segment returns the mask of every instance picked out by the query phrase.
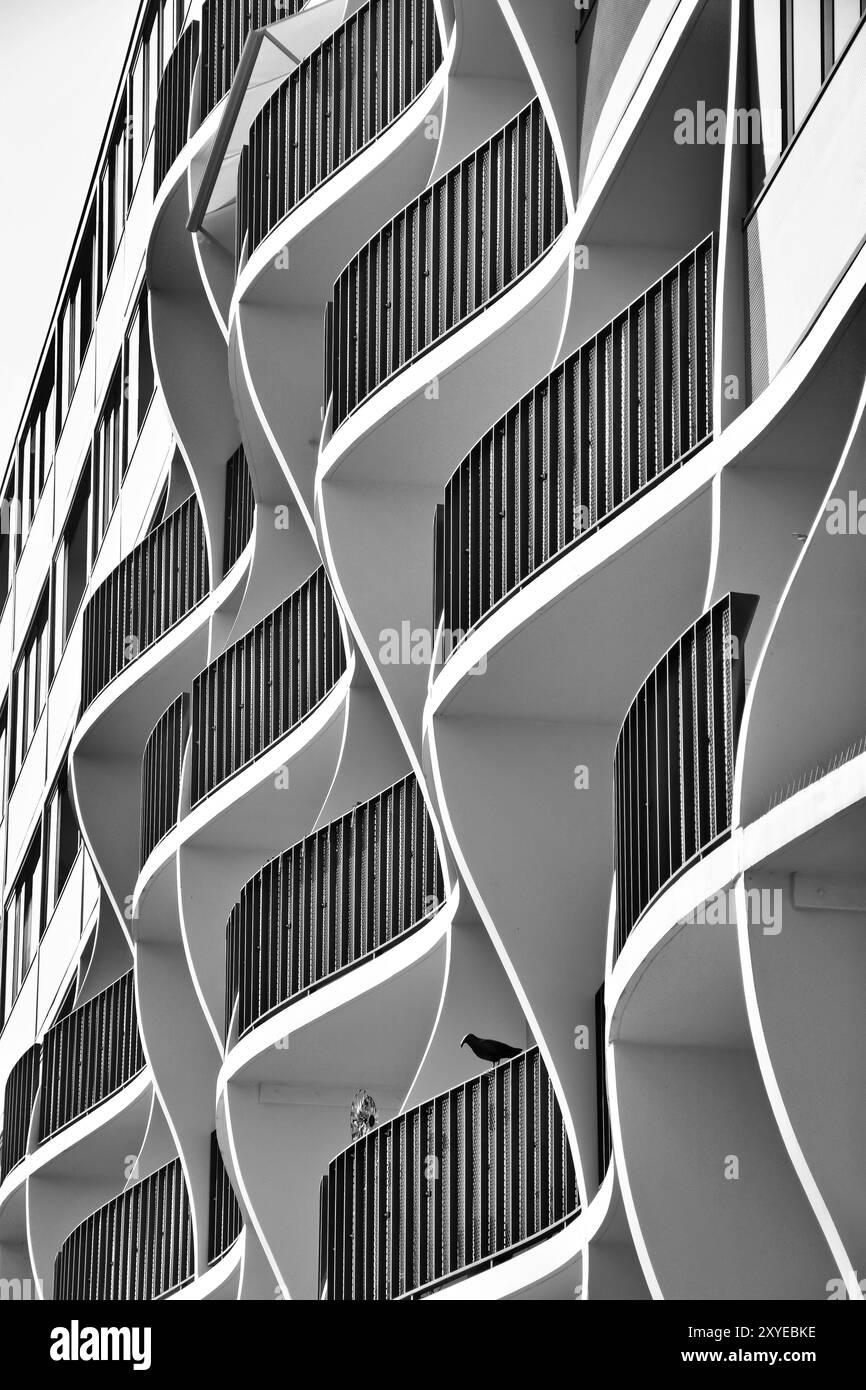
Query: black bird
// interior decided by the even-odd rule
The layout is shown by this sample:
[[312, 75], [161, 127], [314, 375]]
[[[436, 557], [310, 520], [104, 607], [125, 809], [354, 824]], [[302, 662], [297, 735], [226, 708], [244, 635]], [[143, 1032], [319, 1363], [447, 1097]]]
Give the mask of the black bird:
[[468, 1033], [461, 1041], [460, 1046], [468, 1044], [473, 1053], [480, 1059], [496, 1064], [508, 1059], [519, 1056], [524, 1049], [512, 1046], [499, 1040], [481, 1038], [472, 1033]]

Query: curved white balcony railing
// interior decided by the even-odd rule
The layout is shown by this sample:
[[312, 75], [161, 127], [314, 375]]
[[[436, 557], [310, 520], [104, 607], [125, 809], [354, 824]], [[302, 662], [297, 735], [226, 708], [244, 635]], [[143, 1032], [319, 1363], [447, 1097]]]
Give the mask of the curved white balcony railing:
[[45, 1035], [42, 1046], [39, 1141], [45, 1141], [99, 1105], [126, 1085], [146, 1066], [138, 1026], [133, 971], [131, 971], [54, 1024]]
[[444, 904], [445, 891], [432, 824], [416, 778], [411, 774], [372, 800], [356, 807], [269, 863], [244, 888], [230, 918], [226, 936], [226, 1038], [230, 1036], [232, 1018], [237, 1008], [236, 1034], [239, 1039], [271, 1014], [374, 957], [430, 920]]
[[732, 594], [719, 602], [679, 639], [657, 666], [631, 704], [618, 739], [614, 765], [615, 847], [617, 911], [617, 954], [649, 903], [689, 865], [717, 845], [730, 831], [737, 743], [745, 698], [744, 643], [757, 601], [753, 596]]
[[483, 1272], [559, 1231], [580, 1214], [574, 1167], [560, 1107], [537, 1047], [413, 1109], [366, 1134], [333, 1160], [322, 1183], [320, 1203], [320, 1296], [331, 1301], [423, 1298], [453, 1281]]
[[69, 1234], [56, 1258], [54, 1280], [54, 1299], [65, 1301], [122, 1301], [157, 1300], [175, 1292], [194, 1278], [193, 1226], [188, 1195], [180, 1160], [176, 1159], [138, 1182], [92, 1214]]
[[327, 310], [325, 374], [326, 407], [330, 398], [332, 429], [337, 430], [347, 416], [390, 379], [503, 294], [542, 257], [563, 230], [566, 214], [560, 171], [540, 102], [537, 97], [496, 135], [441, 178], [380, 231], [342, 271]]
[[192, 495], [134, 549], [95, 591], [84, 612], [82, 672], [82, 712], [121, 671], [169, 631], [206, 598], [210, 590], [210, 575], [203, 522], [197, 499]]
[[672, 470], [688, 461], [712, 437], [713, 239], [709, 237], [534, 388], [481, 438], [447, 483], [444, 503], [437, 508], [434, 532], [434, 632], [441, 620], [450, 639], [445, 655], [489, 613], [559, 557], [615, 516]]
[[190, 799], [192, 808], [248, 765], [307, 718], [334, 687], [347, 666], [338, 612], [324, 569], [320, 568], [272, 613], [213, 662], [194, 680], [191, 701], [192, 762]]

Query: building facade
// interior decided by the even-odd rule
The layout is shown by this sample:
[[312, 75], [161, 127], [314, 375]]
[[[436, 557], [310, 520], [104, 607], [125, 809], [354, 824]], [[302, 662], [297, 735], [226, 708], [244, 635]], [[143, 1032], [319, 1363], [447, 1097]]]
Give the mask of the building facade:
[[150, 0], [141, 6], [83, 213], [3, 482], [0, 745], [2, 836], [0, 1278], [6, 1296], [64, 1299], [862, 1299], [866, 1252], [864, 1047], [866, 766], [866, 156], [866, 0]]

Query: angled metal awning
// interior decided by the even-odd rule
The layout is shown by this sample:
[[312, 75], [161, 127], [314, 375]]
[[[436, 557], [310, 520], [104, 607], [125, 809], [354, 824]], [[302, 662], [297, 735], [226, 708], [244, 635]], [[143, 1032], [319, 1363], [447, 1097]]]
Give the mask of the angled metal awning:
[[225, 212], [236, 200], [237, 164], [254, 120], [278, 86], [334, 29], [335, 14], [342, 14], [343, 0], [323, 0], [318, 5], [251, 33], [246, 43], [211, 146], [187, 225], [189, 232], [208, 231], [207, 220]]

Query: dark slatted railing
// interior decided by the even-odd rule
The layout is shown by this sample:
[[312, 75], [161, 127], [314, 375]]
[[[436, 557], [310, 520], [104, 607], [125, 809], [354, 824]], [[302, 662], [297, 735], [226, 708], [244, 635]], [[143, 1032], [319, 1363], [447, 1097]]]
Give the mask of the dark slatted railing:
[[138, 1027], [133, 971], [130, 971], [93, 998], [56, 1023], [46, 1034], [44, 1039], [39, 1138], [41, 1143], [98, 1105], [124, 1086], [141, 1071], [145, 1063]]
[[12, 1170], [26, 1155], [29, 1130], [40, 1077], [41, 1046], [35, 1043], [11, 1069], [5, 1086], [2, 1140], [2, 1161], [0, 1165], [0, 1183], [4, 1180]]
[[182, 766], [189, 728], [189, 696], [184, 692], [175, 699], [162, 715], [149, 736], [142, 759], [139, 867], [143, 866], [153, 849], [177, 823], [178, 816]]
[[158, 192], [169, 170], [185, 145], [188, 135], [193, 78], [199, 55], [199, 24], [194, 20], [182, 33], [168, 61], [158, 88], [155, 119], [154, 168], [154, 196]]
[[238, 1238], [243, 1226], [242, 1214], [225, 1166], [215, 1131], [211, 1135], [208, 1255], [208, 1265], [213, 1264], [225, 1254]]
[[444, 506], [437, 510], [434, 538], [436, 626], [441, 615], [452, 646], [498, 604], [556, 557], [616, 514], [674, 466], [682, 463], [711, 438], [712, 424], [713, 242], [708, 238], [531, 391], [482, 437], [446, 484]]
[[333, 1160], [321, 1188], [319, 1288], [328, 1300], [379, 1300], [418, 1297], [451, 1280], [489, 1267], [564, 1225], [579, 1212], [575, 1173], [560, 1106], [537, 1048], [533, 1049], [376, 1128]]
[[417, 779], [412, 774], [270, 861], [244, 888], [227, 925], [226, 1037], [237, 1000], [239, 1037], [274, 1010], [372, 956], [434, 914], [444, 898], [444, 886], [432, 825]]
[[189, 1200], [180, 1160], [176, 1159], [134, 1185], [86, 1218], [66, 1239], [54, 1262], [54, 1300], [152, 1301], [161, 1298], [190, 1281], [194, 1275], [193, 1231]]
[[745, 692], [744, 644], [756, 603], [752, 595], [730, 594], [713, 606], [671, 648], [636, 695], [619, 735], [614, 761], [615, 841], [617, 908], [617, 954], [649, 903], [679, 872], [730, 832], [735, 758]]
[[244, 450], [241, 446], [226, 463], [223, 574], [227, 574], [243, 552], [252, 534], [255, 514], [255, 498], [248, 464]]
[[191, 496], [154, 529], [100, 585], [85, 609], [83, 638], [82, 705], [84, 709], [125, 666], [162, 636], [207, 596], [209, 588], [209, 573], [204, 528], [196, 497]]
[[202, 10], [202, 69], [200, 103], [200, 113], [202, 121], [229, 91], [238, 68], [245, 44], [253, 31], [295, 15], [303, 6], [306, 0], [205, 0]]
[[323, 567], [319, 568], [297, 591], [195, 678], [192, 694], [192, 736], [191, 801], [193, 806], [265, 751], [309, 715], [332, 688], [345, 669], [345, 657], [336, 604]]
[[414, 101], [431, 80], [443, 58], [433, 0], [368, 0], [293, 71], [257, 115], [239, 162], [236, 241], [238, 259], [245, 244], [248, 256], [280, 221], [319, 185], [374, 139]]
[[599, 1185], [603, 1182], [612, 1156], [613, 1148], [607, 1087], [606, 1066], [604, 985], [597, 992], [595, 998], [595, 1036], [596, 1058], [597, 1112], [597, 1145], [598, 1177]]
[[386, 380], [480, 310], [522, 275], [551, 245], [565, 224], [562, 184], [550, 136], [537, 98], [501, 131], [441, 178], [376, 234], [343, 271], [334, 288], [331, 372], [325, 374], [332, 390], [334, 428]]

